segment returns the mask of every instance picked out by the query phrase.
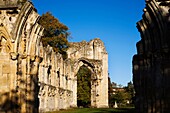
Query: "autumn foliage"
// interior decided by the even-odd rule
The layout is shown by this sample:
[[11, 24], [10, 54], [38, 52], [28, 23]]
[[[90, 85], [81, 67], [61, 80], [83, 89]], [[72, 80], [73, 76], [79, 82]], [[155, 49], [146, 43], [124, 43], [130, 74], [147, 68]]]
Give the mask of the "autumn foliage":
[[57, 18], [54, 17], [51, 13], [47, 12], [48, 13], [43, 14], [40, 19], [39, 21], [39, 25], [40, 23], [44, 28], [44, 37], [43, 35], [42, 40], [43, 46], [51, 45], [50, 46], [54, 48], [52, 49], [56, 52], [58, 52], [62, 54], [65, 59], [67, 55], [66, 53], [66, 49], [67, 50], [69, 46], [68, 39], [69, 34], [68, 29], [68, 27], [60, 22]]

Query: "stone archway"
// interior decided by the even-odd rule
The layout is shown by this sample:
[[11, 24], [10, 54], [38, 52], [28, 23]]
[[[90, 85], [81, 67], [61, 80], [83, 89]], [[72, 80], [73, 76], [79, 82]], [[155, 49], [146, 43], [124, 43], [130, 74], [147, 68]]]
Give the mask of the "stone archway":
[[[38, 112], [38, 77], [37, 78], [39, 65], [41, 58], [39, 50], [40, 42], [40, 38], [42, 34], [43, 29], [37, 22], [39, 16], [36, 12], [35, 8], [33, 6], [30, 2], [26, 2], [23, 6], [19, 8], [17, 4], [13, 4], [16, 6], [9, 8], [8, 6], [4, 5], [5, 8], [1, 8], [0, 21], [0, 40], [2, 46], [0, 54], [0, 63], [1, 61], [0, 67], [4, 67], [4, 73], [8, 81], [7, 81], [3, 84], [8, 88], [4, 88], [4, 86], [0, 87], [0, 94], [4, 89], [8, 89], [9, 96], [10, 101], [7, 101], [7, 102], [11, 108], [7, 110], [12, 111], [13, 109], [17, 110], [19, 112]], [[17, 104], [18, 108], [14, 108], [13, 103]], [[4, 80], [1, 76], [0, 81]]]
[[76, 76], [77, 76], [77, 105], [78, 107], [82, 107], [86, 108], [91, 107], [91, 77], [92, 73], [90, 69], [86, 68], [88, 67], [84, 65], [82, 66], [81, 66]]
[[[89, 42], [84, 41], [75, 43], [70, 43], [70, 47], [68, 51], [68, 55], [69, 59], [73, 62], [73, 70], [72, 70], [76, 80], [77, 80], [76, 75], [80, 67], [84, 65], [89, 69], [90, 69], [92, 73], [91, 78], [91, 107], [101, 108], [102, 107], [108, 107], [108, 55], [105, 49], [103, 42], [98, 38], [94, 39]], [[76, 101], [77, 96], [76, 93], [73, 93], [73, 96], [75, 105], [77, 105], [77, 99]], [[78, 86], [74, 87], [74, 91], [73, 92], [77, 91], [76, 87]]]
[[1, 24], [0, 27], [0, 52], [6, 53], [10, 53], [11, 52], [13, 48], [12, 49], [12, 45], [10, 41], [10, 36], [8, 32], [3, 24]]
[[[101, 67], [96, 63], [95, 62], [97, 61], [93, 60], [95, 61], [91, 60], [91, 61], [87, 59], [83, 58], [80, 59], [73, 65], [77, 66], [74, 70], [75, 75], [77, 75], [77, 74], [79, 70], [82, 66], [86, 66], [91, 72], [91, 107], [98, 107], [99, 98], [98, 98], [100, 94], [100, 93], [99, 89], [101, 84], [100, 83], [100, 76], [101, 76], [99, 71], [101, 71], [96, 68], [97, 67]], [[75, 77], [77, 81], [77, 76], [75, 76]]]

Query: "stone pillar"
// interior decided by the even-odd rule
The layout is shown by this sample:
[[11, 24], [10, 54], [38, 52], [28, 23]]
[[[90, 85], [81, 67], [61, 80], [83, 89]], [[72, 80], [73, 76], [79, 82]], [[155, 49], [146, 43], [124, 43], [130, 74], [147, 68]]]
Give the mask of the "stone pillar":
[[147, 0], [146, 2], [146, 6], [144, 9], [143, 19], [141, 20], [137, 23], [137, 27], [141, 35], [141, 39], [137, 44], [137, 53], [133, 58], [133, 78], [136, 95], [135, 105], [136, 111], [138, 113], [169, 113], [170, 111], [170, 99], [169, 95], [170, 93], [169, 89], [170, 83], [169, 85], [170, 77], [168, 76], [170, 73], [170, 64], [169, 66], [170, 60], [170, 45], [169, 34], [170, 36], [169, 29], [169, 18], [170, 14], [169, 10], [170, 8], [169, 4], [169, 0]]
[[5, 53], [1, 54], [2, 51], [0, 51], [0, 84], [1, 82], [0, 89], [0, 109], [5, 112], [17, 112], [18, 110], [18, 106], [17, 108], [18, 104], [17, 101], [19, 100], [15, 99], [19, 96], [17, 96], [16, 87], [16, 74], [17, 70], [16, 66], [17, 64], [17, 60], [18, 54], [16, 54], [10, 55], [10, 53], [6, 53], [5, 55]]
[[59, 103], [58, 105], [59, 99], [60, 97], [58, 92], [59, 92], [58, 86], [56, 89], [55, 96], [55, 111], [58, 110], [59, 110]]
[[27, 112], [34, 113], [38, 113], [39, 101], [38, 95], [39, 91], [38, 81], [38, 77], [39, 63], [41, 62], [41, 58], [37, 56], [31, 56], [30, 59], [31, 60], [30, 64], [31, 66], [30, 75], [28, 75], [27, 82], [27, 99], [26, 104], [27, 102], [27, 109], [26, 107]]
[[96, 75], [93, 73], [91, 76], [91, 107], [96, 108], [97, 106], [97, 100], [96, 96], [97, 94], [96, 89], [97, 85], [96, 80]]
[[102, 64], [102, 69], [101, 76], [99, 78], [100, 82], [99, 80], [100, 84], [100, 93], [101, 97], [100, 102], [100, 108], [108, 108], [109, 106], [109, 104], [108, 97], [109, 99], [108, 94], [108, 55], [105, 51], [102, 56], [103, 57], [102, 60], [103, 66]]
[[72, 86], [73, 84], [73, 100], [72, 107], [75, 107], [76, 109], [77, 105], [77, 77], [75, 80], [74, 78], [72, 82], [73, 82]]

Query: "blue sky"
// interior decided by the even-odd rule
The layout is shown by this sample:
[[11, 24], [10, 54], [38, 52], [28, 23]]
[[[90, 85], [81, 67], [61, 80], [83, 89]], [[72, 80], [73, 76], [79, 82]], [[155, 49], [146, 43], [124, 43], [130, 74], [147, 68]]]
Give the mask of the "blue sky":
[[136, 28], [136, 22], [140, 20], [142, 17], [143, 12], [142, 11], [145, 5], [144, 0], [32, 0], [35, 7], [40, 15], [48, 11], [50, 12], [63, 23], [69, 27], [69, 32], [71, 33], [72, 39], [69, 40], [72, 42], [79, 42], [83, 40], [89, 41], [92, 39], [97, 37], [101, 39], [104, 43], [109, 56], [109, 75], [112, 81], [125, 86], [128, 82], [132, 80], [132, 58], [136, 51], [136, 42], [140, 40], [140, 35]]

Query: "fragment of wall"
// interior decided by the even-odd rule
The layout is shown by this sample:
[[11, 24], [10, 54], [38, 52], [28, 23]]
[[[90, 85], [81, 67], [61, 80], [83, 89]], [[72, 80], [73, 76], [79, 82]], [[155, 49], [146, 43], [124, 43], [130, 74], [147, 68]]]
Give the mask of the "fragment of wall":
[[[60, 54], [54, 53], [50, 47], [44, 48], [40, 41], [41, 35], [42, 37], [43, 28], [38, 24], [39, 16], [36, 12], [35, 8], [33, 6], [30, 2], [26, 2], [23, 6], [13, 9], [1, 9], [1, 15], [0, 24], [1, 22], [0, 31], [1, 46], [0, 63], [1, 61], [0, 68], [1, 72], [0, 77], [1, 75], [0, 81], [2, 81], [0, 88], [1, 95], [3, 98], [1, 102], [3, 107], [8, 100], [20, 106], [20, 108], [12, 109], [10, 108], [6, 110], [13, 110], [12, 112], [18, 111], [23, 112], [38, 112], [38, 105], [41, 110], [49, 110], [64, 109], [70, 107], [72, 103], [72, 95], [73, 91], [71, 91], [71, 76], [67, 74], [70, 70], [65, 69], [70, 69], [69, 64], [65, 64]], [[13, 102], [13, 97], [19, 98]], [[40, 100], [38, 100], [38, 92]], [[40, 86], [40, 92], [38, 91]], [[7, 109], [1, 108], [3, 110]], [[69, 63], [69, 59], [67, 62]]]
[[[84, 41], [80, 42], [76, 42], [70, 43], [70, 46], [67, 52], [68, 54], [68, 58], [69, 58], [74, 61], [77, 61], [74, 63], [76, 68], [74, 70], [75, 76], [78, 71], [79, 67], [83, 65], [87, 65], [88, 68], [88, 64], [88, 63], [90, 64], [94, 66], [92, 69], [94, 73], [94, 77], [91, 77], [93, 78], [91, 79], [96, 78], [96, 80], [91, 87], [94, 85], [95, 85], [96, 89], [94, 87], [94, 89], [92, 88], [93, 92], [96, 92], [96, 94], [92, 95], [91, 99], [92, 105], [92, 107], [97, 107], [99, 108], [104, 107], [108, 107], [108, 84], [107, 86], [108, 80], [108, 55], [105, 48], [104, 44], [99, 38], [95, 38], [89, 42]], [[81, 63], [81, 61], [82, 61], [89, 62], [87, 63]], [[95, 102], [93, 104], [93, 101], [97, 101]], [[91, 69], [90, 67], [89, 69]], [[97, 84], [97, 88], [96, 86]]]
[[169, 55], [170, 46], [169, 31], [169, 11], [170, 7], [169, 6], [170, 2], [168, 0], [166, 1], [159, 1], [151, 0], [146, 2], [146, 6], [144, 9], [143, 19], [141, 20], [137, 23], [137, 27], [139, 31], [141, 34], [141, 39], [137, 44], [137, 53], [133, 58], [133, 78], [136, 94], [136, 102], [135, 106], [138, 113], [166, 113], [170, 111], [169, 97], [166, 95], [169, 95], [169, 71], [170, 67], [169, 62], [170, 62]]

